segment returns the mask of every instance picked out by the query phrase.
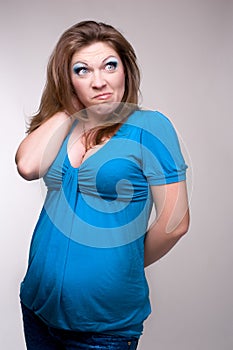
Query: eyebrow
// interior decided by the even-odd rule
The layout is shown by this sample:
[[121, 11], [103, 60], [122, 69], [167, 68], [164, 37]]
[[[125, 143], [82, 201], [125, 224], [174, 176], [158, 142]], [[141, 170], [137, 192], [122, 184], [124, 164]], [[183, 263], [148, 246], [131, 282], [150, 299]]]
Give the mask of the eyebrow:
[[[105, 63], [108, 59], [113, 58], [118, 60], [118, 58], [114, 55], [110, 55], [104, 59], [101, 63], [101, 64]], [[90, 65], [86, 62], [81, 60], [78, 60], [74, 62], [73, 65], [78, 64], [78, 63], [81, 64], [86, 65], [84, 66], [88, 66]]]

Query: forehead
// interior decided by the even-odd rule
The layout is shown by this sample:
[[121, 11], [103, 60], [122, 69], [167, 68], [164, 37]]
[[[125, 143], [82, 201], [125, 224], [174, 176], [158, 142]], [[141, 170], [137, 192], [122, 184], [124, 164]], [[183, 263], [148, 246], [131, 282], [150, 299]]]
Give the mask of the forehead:
[[103, 62], [106, 58], [110, 56], [114, 56], [118, 58], [120, 58], [116, 51], [107, 43], [103, 42], [98, 42], [91, 44], [80, 49], [76, 52], [74, 54], [72, 58], [72, 63], [79, 61], [86, 63], [92, 64], [99, 63]]

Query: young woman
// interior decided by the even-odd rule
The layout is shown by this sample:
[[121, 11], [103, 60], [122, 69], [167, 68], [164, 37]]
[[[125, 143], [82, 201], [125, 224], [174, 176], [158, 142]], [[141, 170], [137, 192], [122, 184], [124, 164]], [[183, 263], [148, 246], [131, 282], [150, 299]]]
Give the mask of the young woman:
[[[85, 21], [72, 26], [61, 36], [49, 61], [46, 84], [38, 113], [32, 118], [27, 135], [18, 148], [16, 159], [18, 171], [27, 181], [43, 177], [48, 189], [44, 205], [35, 229], [31, 243], [28, 268], [20, 292], [27, 349], [136, 349], [143, 327], [143, 323], [151, 311], [144, 268], [164, 256], [188, 230], [189, 217], [185, 175], [187, 167], [182, 156], [176, 134], [170, 121], [162, 113], [140, 109], [138, 103], [140, 76], [133, 47], [113, 26], [92, 21]], [[148, 229], [148, 223], [153, 203], [156, 209], [156, 220]]]

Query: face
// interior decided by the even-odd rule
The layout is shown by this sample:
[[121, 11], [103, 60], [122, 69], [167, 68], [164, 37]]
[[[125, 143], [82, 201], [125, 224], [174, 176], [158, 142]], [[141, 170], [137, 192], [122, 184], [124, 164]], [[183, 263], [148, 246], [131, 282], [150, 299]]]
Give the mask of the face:
[[104, 106], [109, 105], [119, 102], [121, 102], [125, 91], [125, 76], [123, 64], [117, 52], [109, 45], [103, 42], [96, 42], [79, 50], [73, 55], [71, 65], [71, 80], [77, 96], [86, 109], [91, 107], [100, 109]]

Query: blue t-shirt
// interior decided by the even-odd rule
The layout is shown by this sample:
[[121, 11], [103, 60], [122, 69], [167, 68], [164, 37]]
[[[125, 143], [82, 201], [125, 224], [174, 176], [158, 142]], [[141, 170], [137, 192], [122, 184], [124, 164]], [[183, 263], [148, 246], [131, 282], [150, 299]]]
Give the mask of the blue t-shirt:
[[138, 110], [133, 112], [112, 138], [95, 153], [88, 158], [77, 168], [72, 167], [67, 154], [67, 145], [70, 134], [65, 139], [55, 160], [44, 177], [48, 190], [43, 208], [34, 231], [30, 249], [28, 269], [21, 286], [20, 296], [23, 303], [34, 312], [50, 326], [67, 330], [108, 333], [129, 336], [140, 336], [143, 329], [143, 322], [151, 312], [148, 287], [144, 271], [144, 241], [152, 205], [151, 185], [161, 185], [185, 180], [186, 165], [182, 156], [176, 133], [171, 123], [165, 116], [158, 112]]

